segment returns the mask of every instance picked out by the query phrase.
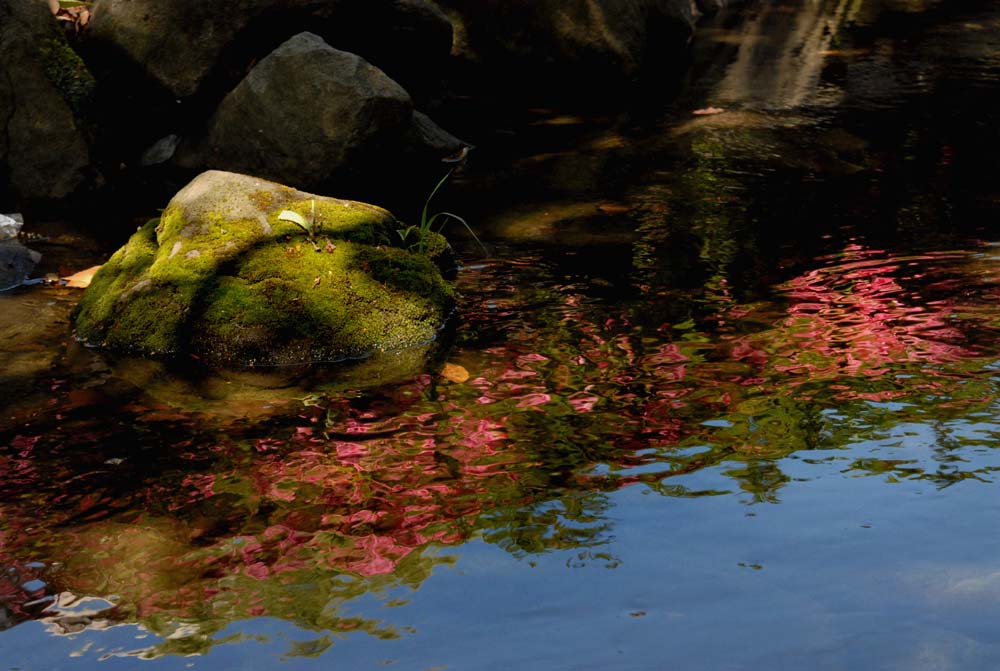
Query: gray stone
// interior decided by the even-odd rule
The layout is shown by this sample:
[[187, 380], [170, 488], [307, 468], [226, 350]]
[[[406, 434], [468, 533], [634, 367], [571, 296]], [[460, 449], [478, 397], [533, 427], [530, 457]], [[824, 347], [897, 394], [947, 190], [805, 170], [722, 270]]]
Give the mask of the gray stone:
[[456, 154], [468, 145], [440, 127], [428, 115], [415, 110], [413, 117], [415, 141], [419, 146], [427, 148], [435, 157], [443, 160]]
[[16, 240], [1, 240], [0, 245], [0, 291], [6, 291], [21, 286], [41, 259], [41, 254], [26, 247]]
[[316, 34], [302, 33], [288, 40], [254, 67], [243, 81], [225, 98], [211, 120], [204, 140], [179, 149], [177, 161], [180, 166], [197, 169], [221, 169], [258, 175], [304, 188], [320, 188], [334, 183], [338, 177], [374, 174], [375, 169], [399, 162], [401, 155], [443, 158], [463, 145], [423, 115], [415, 116], [410, 96], [395, 81], [357, 55], [334, 49]]
[[17, 237], [24, 223], [22, 214], [17, 213], [8, 215], [0, 214], [0, 240], [15, 238]]
[[157, 141], [144, 151], [140, 159], [140, 166], [149, 166], [161, 164], [166, 162], [172, 158], [181, 139], [177, 134], [170, 134]]

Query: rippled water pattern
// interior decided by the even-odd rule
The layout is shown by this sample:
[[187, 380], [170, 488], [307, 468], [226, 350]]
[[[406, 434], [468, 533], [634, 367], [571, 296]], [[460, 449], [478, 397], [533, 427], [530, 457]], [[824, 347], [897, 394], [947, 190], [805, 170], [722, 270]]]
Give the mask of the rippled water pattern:
[[[72, 292], [41, 288], [5, 297], [4, 407], [0, 429], [0, 671], [66, 668], [347, 669], [994, 669], [1000, 662], [1000, 591], [997, 472], [1000, 467], [1000, 250], [995, 222], [1000, 197], [988, 169], [997, 148], [995, 100], [987, 95], [997, 77], [996, 7], [956, 16], [934, 1], [752, 4], [740, 20], [705, 30], [689, 92], [652, 124], [587, 122], [572, 149], [520, 157], [507, 172], [471, 169], [467, 210], [496, 252], [459, 273], [460, 317], [435, 353], [400, 355], [423, 372], [376, 385], [332, 386], [310, 374], [280, 379], [176, 370], [87, 352], [66, 336]], [[723, 114], [692, 118], [685, 107], [726, 104]], [[768, 89], [761, 64], [776, 63]]]

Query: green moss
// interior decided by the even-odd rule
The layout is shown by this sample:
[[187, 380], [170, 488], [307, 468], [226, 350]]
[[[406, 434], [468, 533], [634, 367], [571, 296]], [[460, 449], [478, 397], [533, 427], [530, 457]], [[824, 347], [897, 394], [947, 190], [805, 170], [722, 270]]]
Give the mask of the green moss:
[[117, 349], [165, 354], [175, 352], [179, 349], [184, 322], [197, 289], [196, 285], [190, 283], [178, 285], [158, 280], [150, 272], [158, 251], [155, 238], [155, 222], [150, 222], [140, 229], [98, 272], [76, 308], [76, 324], [78, 335], [88, 342]]
[[[193, 352], [220, 363], [259, 364], [330, 360], [364, 356], [375, 351], [407, 348], [433, 339], [454, 303], [453, 292], [430, 258], [390, 245], [397, 241], [395, 219], [384, 210], [364, 204], [318, 198], [301, 199], [302, 193], [280, 189], [240, 189], [243, 182], [270, 184], [254, 178], [233, 175], [226, 178], [240, 182], [234, 186], [223, 180], [220, 190], [203, 189], [197, 180], [179, 194], [157, 222], [149, 222], [103, 267], [82, 299], [76, 315], [77, 333], [87, 341], [119, 349], [161, 354]], [[317, 252], [297, 226], [277, 219], [282, 209], [291, 209], [311, 219], [314, 204], [322, 244]], [[228, 219], [219, 208], [227, 208], [240, 216]], [[209, 173], [208, 183], [219, 182], [221, 173]], [[264, 202], [274, 207], [265, 212], [256, 207]]]
[[154, 354], [172, 354], [178, 352], [182, 345], [186, 320], [196, 289], [192, 287], [175, 287], [168, 285], [155, 285], [137, 293], [119, 306], [120, 312], [108, 328], [105, 340], [106, 344], [117, 349], [136, 349]]
[[273, 209], [276, 205], [276, 197], [273, 191], [265, 190], [258, 190], [249, 194], [249, 198], [258, 209], [262, 211], [267, 211]]
[[452, 289], [440, 276], [432, 259], [403, 250], [392, 248], [368, 248], [359, 250], [357, 260], [375, 280], [396, 291], [411, 292], [427, 297], [432, 301], [442, 303], [452, 300]]
[[152, 263], [156, 253], [155, 226], [151, 221], [144, 226], [99, 269], [75, 310], [77, 331], [86, 340], [96, 343], [104, 343], [108, 328], [115, 318], [119, 302], [138, 290], [142, 291], [142, 285], [145, 281], [144, 274]]
[[440, 257], [450, 251], [450, 247], [445, 237], [439, 233], [429, 232], [425, 244], [425, 248], [424, 252], [427, 257], [433, 260]]
[[245, 255], [231, 275], [221, 279], [209, 295], [198, 341], [202, 350], [218, 349], [226, 342], [225, 351], [213, 358], [253, 360], [259, 363], [285, 361], [306, 354], [307, 358], [333, 360], [361, 356], [376, 350], [403, 348], [432, 340], [453, 300], [452, 291], [428, 260], [398, 249], [373, 247], [341, 240], [333, 253], [306, 251], [289, 264], [289, 248], [275, 245], [261, 247]]
[[[316, 199], [307, 199], [287, 203], [280, 209], [296, 212], [315, 227], [317, 238], [327, 237], [332, 239], [350, 241], [372, 245], [389, 245], [398, 244], [398, 236], [394, 233], [398, 225], [388, 212], [359, 203], [351, 203], [347, 201], [332, 201]], [[276, 209], [269, 218], [269, 222], [276, 234], [297, 235], [304, 235], [303, 230], [293, 223], [277, 219], [281, 212]]]
[[53, 38], [42, 41], [39, 45], [39, 50], [46, 76], [59, 92], [76, 117], [81, 120], [88, 119], [95, 89], [95, 80], [78, 54], [63, 40]]

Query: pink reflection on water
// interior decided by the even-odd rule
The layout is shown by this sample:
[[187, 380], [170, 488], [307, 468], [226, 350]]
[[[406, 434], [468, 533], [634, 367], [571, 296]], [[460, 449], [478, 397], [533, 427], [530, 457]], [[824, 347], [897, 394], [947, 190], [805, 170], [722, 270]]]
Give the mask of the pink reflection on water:
[[[220, 457], [212, 472], [186, 474], [179, 486], [137, 485], [148, 509], [173, 514], [178, 528], [162, 558], [137, 575], [151, 585], [139, 612], [180, 612], [223, 591], [218, 575], [236, 575], [261, 583], [296, 572], [345, 572], [367, 577], [391, 574], [402, 560], [431, 542], [456, 543], [473, 534], [477, 515], [496, 509], [499, 500], [515, 506], [549, 494], [521, 485], [531, 468], [544, 465], [550, 440], [538, 427], [544, 422], [571, 452], [577, 441], [620, 471], [648, 466], [691, 437], [705, 437], [704, 418], [740, 413], [743, 401], [796, 397], [804, 382], [821, 380], [829, 400], [892, 400], [917, 392], [936, 394], [948, 391], [942, 375], [919, 369], [975, 356], [954, 315], [964, 309], [957, 280], [915, 281], [951, 259], [946, 255], [894, 258], [880, 250], [851, 245], [824, 266], [807, 271], [778, 287], [787, 303], [718, 306], [706, 323], [726, 323], [724, 333], [684, 332], [666, 325], [646, 339], [634, 333], [625, 307], [603, 305], [596, 311], [581, 294], [559, 304], [549, 325], [531, 314], [517, 317], [527, 322], [500, 345], [480, 349], [473, 378], [461, 385], [431, 388], [435, 378], [427, 374], [358, 406], [342, 398], [294, 417], [279, 435], [256, 436], [242, 446], [177, 444], [194, 458], [200, 450]], [[38, 483], [44, 478], [33, 456], [41, 436], [18, 435], [0, 461], [9, 482]], [[900, 388], [872, 389], [866, 384], [889, 379], [905, 365], [923, 376]], [[62, 541], [62, 551], [84, 555], [102, 550], [95, 539], [81, 535]], [[100, 495], [72, 497], [60, 494], [88, 515], [108, 504]], [[183, 588], [158, 588], [157, 576], [184, 571], [193, 575]], [[8, 516], [0, 544], [30, 523]], [[733, 437], [732, 452], [754, 454], [761, 446]], [[702, 468], [707, 460], [693, 459], [665, 473], [674, 475]], [[244, 613], [266, 614], [269, 605], [247, 598]], [[647, 475], [628, 473], [610, 487], [641, 482]], [[161, 536], [146, 534], [128, 549], [138, 551]], [[604, 486], [596, 477], [578, 475], [579, 486]], [[946, 291], [949, 297], [927, 301], [920, 293]], [[50, 513], [49, 526], [59, 526], [61, 513]], [[570, 467], [584, 473], [587, 465], [570, 461]], [[119, 557], [111, 557], [105, 567], [110, 572]], [[488, 323], [496, 312], [477, 317]]]
[[[889, 258], [884, 252], [852, 245], [844, 250], [841, 264], [812, 270], [786, 283], [781, 287], [792, 301], [787, 316], [778, 326], [769, 348], [776, 357], [775, 370], [792, 374], [829, 377], [835, 375], [879, 377], [893, 370], [893, 366], [903, 362], [948, 363], [973, 355], [974, 351], [965, 345], [965, 335], [952, 325], [954, 304], [948, 300], [933, 306], [924, 305], [917, 290], [905, 289], [898, 278], [902, 260]], [[941, 259], [941, 254], [905, 258], [909, 262], [933, 262]]]

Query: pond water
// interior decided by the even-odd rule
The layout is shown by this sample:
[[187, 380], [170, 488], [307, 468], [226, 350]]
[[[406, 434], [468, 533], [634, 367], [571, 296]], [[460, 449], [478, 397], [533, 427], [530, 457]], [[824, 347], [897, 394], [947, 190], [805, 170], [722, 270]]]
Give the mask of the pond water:
[[[470, 219], [493, 253], [462, 244], [460, 318], [434, 351], [403, 353], [365, 364], [340, 383], [297, 369], [273, 375], [218, 375], [103, 357], [69, 338], [70, 290], [38, 288], [0, 297], [2, 409], [0, 427], [0, 669], [594, 669], [995, 669], [1000, 663], [1000, 535], [994, 534], [1000, 508], [1000, 227], [1000, 113], [1000, 8], [989, 2], [950, 3], [916, 0], [809, 0], [749, 6], [706, 25], [696, 40], [689, 80], [672, 100], [610, 118], [533, 109], [514, 125], [492, 129], [478, 156], [441, 196]], [[102, 258], [105, 249], [55, 230], [46, 248], [48, 268]]]

